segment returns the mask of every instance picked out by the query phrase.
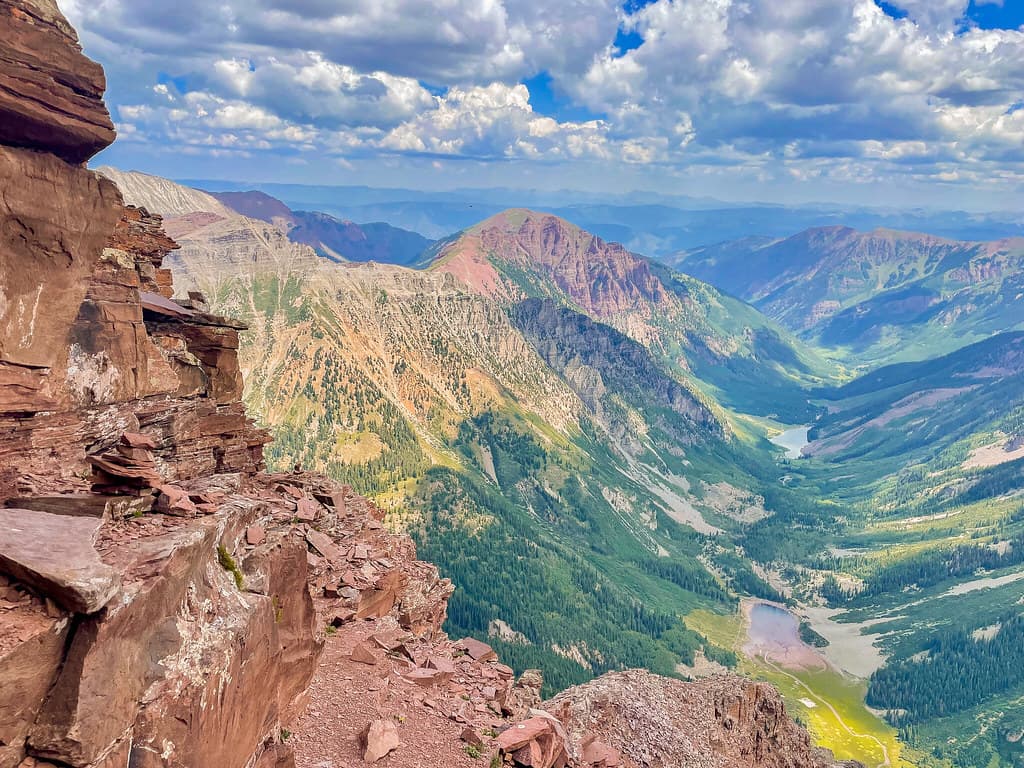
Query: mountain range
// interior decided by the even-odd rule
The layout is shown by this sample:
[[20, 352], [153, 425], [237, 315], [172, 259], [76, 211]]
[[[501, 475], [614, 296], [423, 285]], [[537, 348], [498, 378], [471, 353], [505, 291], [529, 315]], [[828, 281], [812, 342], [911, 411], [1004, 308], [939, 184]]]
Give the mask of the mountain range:
[[[787, 768], [1017, 768], [1024, 760], [1024, 333], [1019, 326], [1021, 256], [1012, 216], [952, 217], [930, 235], [879, 228], [882, 212], [728, 206], [667, 196], [528, 194], [509, 208], [505, 190], [440, 193], [356, 189], [352, 206], [382, 204], [426, 219], [435, 241], [398, 227], [401, 217], [347, 216], [317, 202], [324, 188], [283, 187], [280, 200], [258, 186], [191, 188], [157, 177], [85, 165], [115, 139], [102, 68], [87, 57], [53, 0], [8, 0], [0, 17], [0, 685], [0, 768], [101, 767], [283, 768], [336, 765], [556, 768], [672, 766]], [[432, 210], [463, 222], [442, 228]]]
[[[166, 259], [180, 293], [201, 292], [216, 311], [241, 318], [250, 326], [239, 353], [249, 407], [276, 436], [267, 458], [276, 467], [307, 466], [353, 485], [387, 509], [389, 525], [412, 532], [422, 552], [460, 587], [450, 602], [449, 629], [488, 638], [514, 666], [543, 665], [553, 689], [631, 664], [678, 676], [733, 666], [777, 684], [796, 707], [811, 694], [832, 706], [806, 710], [811, 729], [842, 757], [907, 766], [970, 766], [1012, 750], [1017, 719], [1000, 708], [1023, 691], [1014, 678], [989, 684], [984, 697], [941, 716], [894, 692], [927, 689], [930, 670], [913, 666], [940, 628], [961, 651], [935, 654], [936, 670], [952, 669], [965, 652], [962, 638], [998, 625], [1012, 605], [1024, 519], [1012, 494], [1021, 484], [1021, 419], [1021, 357], [1013, 288], [1021, 277], [1013, 243], [965, 243], [894, 231], [814, 230], [781, 240], [752, 239], [681, 254], [677, 266], [645, 258], [553, 214], [519, 208], [504, 210], [429, 245], [408, 266], [353, 261], [294, 240], [297, 219], [287, 206], [254, 194], [203, 196], [130, 176], [119, 181], [127, 198], [168, 216], [165, 225], [182, 247]], [[752, 601], [790, 605], [804, 636], [822, 644], [823, 673], [782, 672], [740, 642]], [[785, 458], [765, 439], [791, 425], [803, 425], [802, 459]], [[996, 718], [967, 747], [949, 746], [948, 737], [972, 718]], [[933, 312], [899, 314], [901, 291], [928, 294]], [[843, 318], [874, 311], [887, 322], [878, 332], [842, 325]], [[972, 587], [979, 566], [997, 580], [992, 590]], [[991, 676], [1002, 660], [980, 655], [977, 674]], [[865, 689], [889, 722], [865, 708]], [[850, 674], [865, 681], [851, 698]]]
[[1024, 328], [1021, 304], [1024, 294], [1024, 238], [985, 242], [957, 241], [917, 233], [883, 230], [860, 232], [846, 226], [808, 230], [784, 239], [748, 238], [680, 253], [668, 261], [675, 266], [753, 304], [764, 313], [815, 345], [837, 350], [851, 360], [874, 364], [926, 358], [1004, 331]]
[[401, 264], [414, 264], [432, 242], [419, 234], [380, 222], [373, 222], [361, 225], [316, 211], [294, 211], [279, 200], [259, 191], [226, 192], [208, 193], [175, 184], [167, 180], [136, 172], [128, 173], [104, 166], [99, 171], [119, 183], [132, 199], [149, 203], [148, 207], [170, 217], [192, 214], [216, 215], [222, 218], [232, 218], [238, 215], [272, 225], [287, 236], [292, 242], [309, 246], [321, 256], [334, 260], [359, 262], [372, 261]]
[[828, 205], [784, 205], [767, 202], [731, 203], [713, 199], [630, 191], [582, 192], [578, 190], [481, 189], [425, 190], [202, 180], [191, 180], [182, 184], [212, 191], [259, 190], [287, 203], [292, 209], [322, 211], [336, 217], [358, 221], [384, 221], [438, 240], [509, 208], [524, 207], [551, 212], [603, 238], [623, 243], [628, 248], [660, 259], [682, 251], [750, 236], [784, 238], [811, 227], [848, 226], [863, 230], [882, 228], [925, 232], [951, 239], [979, 241], [1024, 236], [1024, 225], [1017, 211], [983, 213], [924, 209], [894, 210]]

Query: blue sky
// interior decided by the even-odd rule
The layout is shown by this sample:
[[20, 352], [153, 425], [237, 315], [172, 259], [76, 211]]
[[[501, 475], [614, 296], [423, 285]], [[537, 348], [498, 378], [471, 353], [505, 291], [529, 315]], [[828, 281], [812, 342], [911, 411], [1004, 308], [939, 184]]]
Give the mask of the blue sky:
[[174, 177], [403, 186], [428, 189], [474, 186], [643, 190], [738, 199], [1020, 209], [1024, 194], [1024, 0], [629, 0], [333, 0], [176, 0], [57, 0], [81, 34], [84, 48], [108, 70], [108, 100], [120, 137], [97, 161]]

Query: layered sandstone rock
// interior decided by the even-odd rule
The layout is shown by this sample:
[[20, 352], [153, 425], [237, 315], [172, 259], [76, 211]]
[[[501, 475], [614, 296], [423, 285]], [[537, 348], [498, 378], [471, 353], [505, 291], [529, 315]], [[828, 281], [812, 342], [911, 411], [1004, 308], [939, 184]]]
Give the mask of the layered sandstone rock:
[[410, 540], [385, 532], [374, 507], [321, 477], [260, 475], [265, 434], [254, 428], [241, 403], [242, 381], [237, 355], [240, 324], [208, 313], [200, 293], [178, 301], [163, 259], [178, 246], [163, 232], [161, 217], [123, 203], [113, 183], [76, 165], [109, 141], [100, 69], [80, 56], [73, 33], [50, 2], [0, 3], [0, 137], [0, 185], [0, 483], [0, 723], [0, 768], [53, 765], [85, 767], [278, 768], [294, 764], [283, 727], [298, 715], [321, 653], [323, 634], [309, 586], [336, 594], [320, 611], [389, 622], [420, 643], [439, 635], [452, 585], [416, 559]]
[[[202, 311], [200, 298], [177, 305], [162, 258], [177, 246], [162, 231], [160, 218], [123, 205], [115, 185], [78, 165], [114, 138], [102, 97], [103, 71], [82, 56], [72, 31], [50, 0], [0, 1], [0, 268], [0, 503], [0, 717], [0, 767], [49, 763], [83, 766], [245, 766], [266, 750], [278, 762], [280, 726], [314, 671], [318, 654], [304, 531], [293, 530], [294, 504], [259, 480], [265, 435], [254, 428], [239, 401], [238, 324]], [[252, 543], [243, 533], [254, 526], [264, 529], [263, 539]]]
[[74, 30], [62, 16], [54, 0], [1, 0], [0, 5], [0, 144], [35, 149], [50, 153], [70, 163], [83, 163], [114, 140], [113, 125], [102, 98], [105, 87], [103, 68], [83, 55]]

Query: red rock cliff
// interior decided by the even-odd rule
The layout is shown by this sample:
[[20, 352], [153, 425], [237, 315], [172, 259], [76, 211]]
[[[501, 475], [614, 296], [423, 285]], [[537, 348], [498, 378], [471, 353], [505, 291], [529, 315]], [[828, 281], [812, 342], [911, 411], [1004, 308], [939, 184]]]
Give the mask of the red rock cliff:
[[359, 558], [360, 576], [329, 605], [352, 606], [352, 616], [391, 619], [426, 639], [440, 628], [450, 588], [430, 566], [417, 563], [408, 539], [386, 535], [367, 502], [320, 478], [300, 474], [272, 477], [260, 474], [265, 434], [253, 426], [240, 403], [242, 381], [237, 359], [239, 324], [207, 313], [201, 295], [176, 303], [162, 258], [177, 246], [162, 231], [160, 218], [123, 204], [116, 186], [81, 165], [115, 137], [103, 97], [103, 70], [82, 55], [75, 34], [51, 0], [0, 0], [0, 575], [0, 768], [43, 765], [221, 768], [294, 764], [282, 737], [317, 666], [323, 640], [309, 588], [363, 553], [343, 544], [351, 538], [380, 559]]

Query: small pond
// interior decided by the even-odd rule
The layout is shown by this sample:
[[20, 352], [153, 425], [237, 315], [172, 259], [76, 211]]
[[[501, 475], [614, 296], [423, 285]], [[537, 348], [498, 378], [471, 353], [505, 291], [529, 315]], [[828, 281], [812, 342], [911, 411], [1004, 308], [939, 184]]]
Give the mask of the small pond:
[[791, 459], [797, 459], [801, 457], [801, 451], [809, 442], [808, 438], [810, 426], [799, 426], [787, 430], [769, 439], [772, 443], [786, 449], [786, 458]]

